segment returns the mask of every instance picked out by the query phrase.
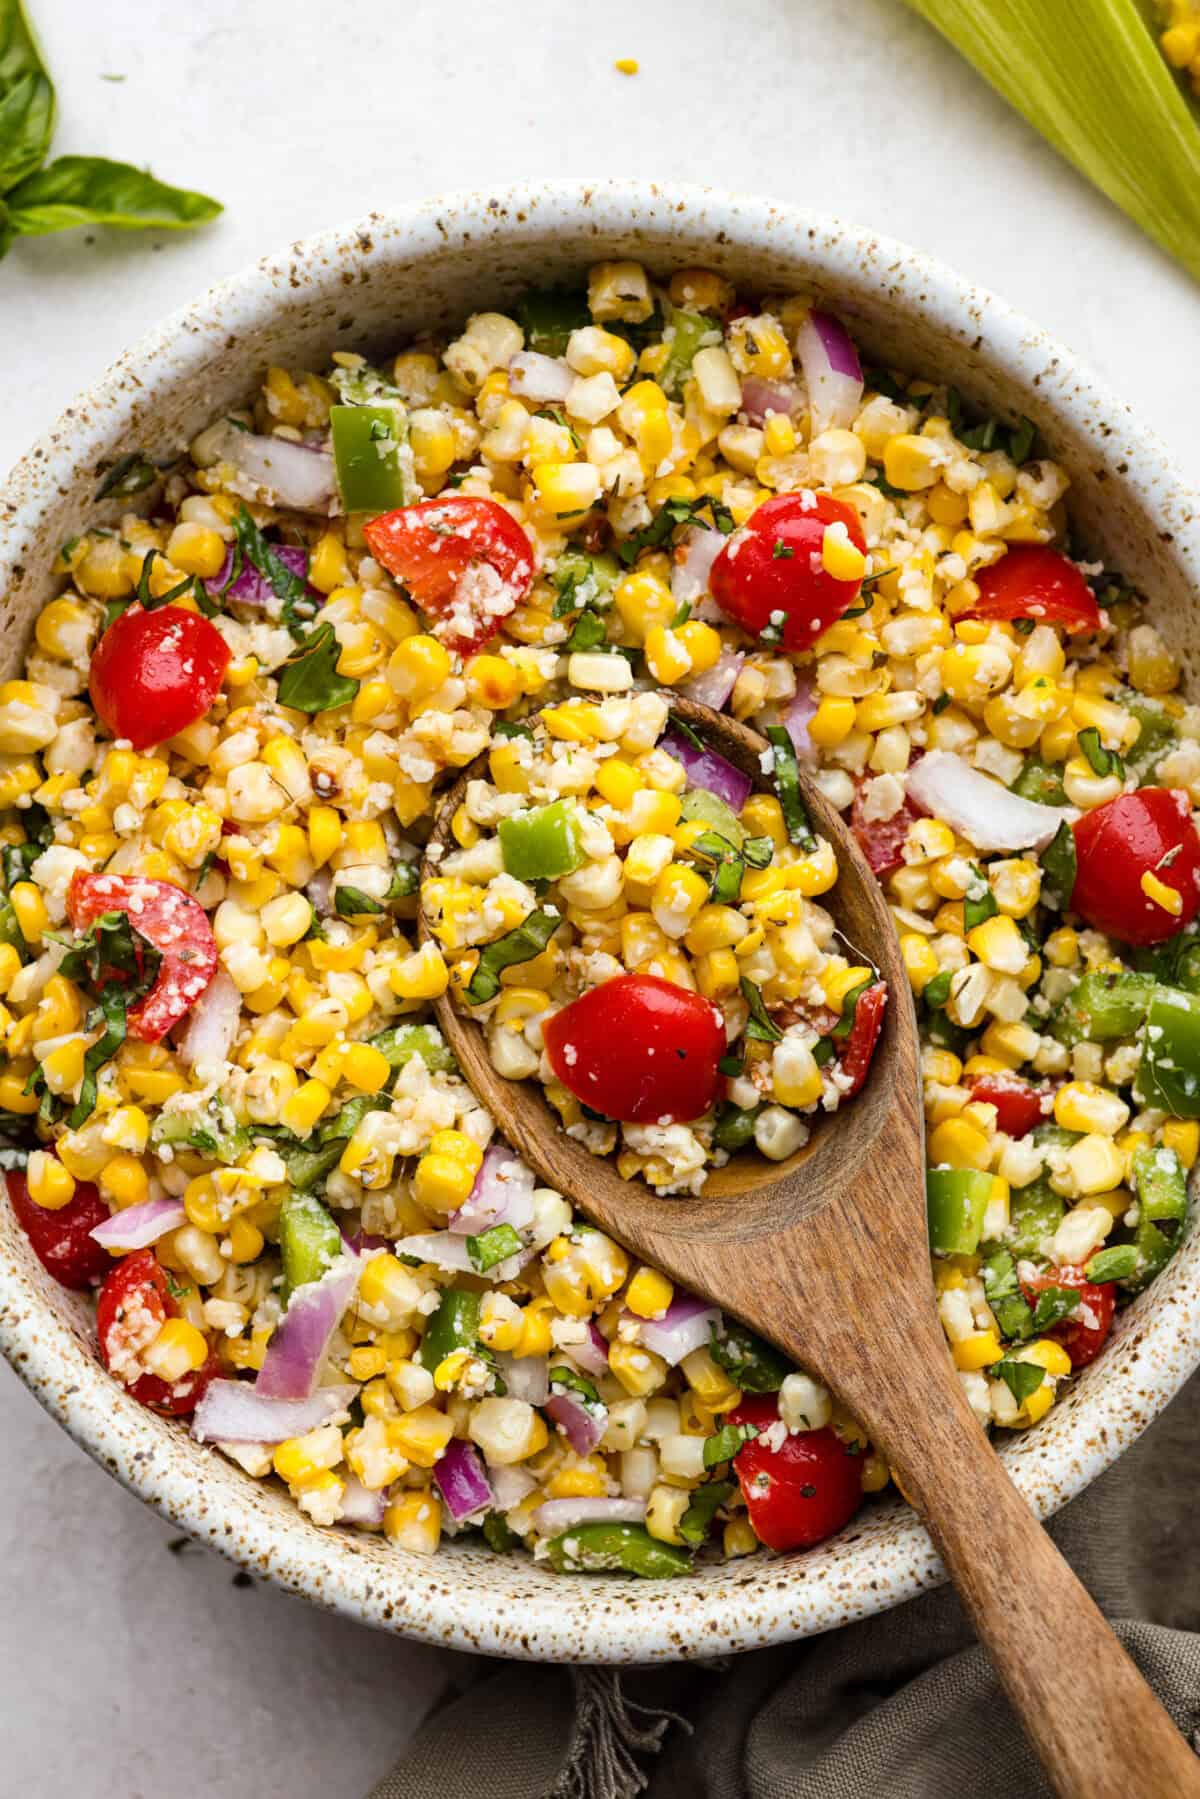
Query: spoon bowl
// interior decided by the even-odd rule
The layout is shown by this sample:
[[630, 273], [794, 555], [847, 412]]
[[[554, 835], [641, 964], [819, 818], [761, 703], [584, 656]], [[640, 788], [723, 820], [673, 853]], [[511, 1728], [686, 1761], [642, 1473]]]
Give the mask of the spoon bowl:
[[[1057, 1793], [1075, 1799], [1199, 1799], [1200, 1765], [1123, 1650], [1101, 1614], [1016, 1491], [968, 1403], [936, 1314], [927, 1235], [919, 1041], [912, 998], [887, 904], [847, 824], [801, 771], [801, 795], [815, 827], [834, 849], [840, 878], [826, 902], [844, 935], [878, 968], [890, 991], [884, 1026], [865, 1086], [852, 1103], [817, 1122], [805, 1147], [783, 1164], [744, 1152], [711, 1173], [698, 1197], [664, 1198], [571, 1139], [535, 1083], [508, 1081], [493, 1068], [483, 1032], [448, 993], [435, 1003], [439, 1024], [468, 1082], [515, 1150], [589, 1220], [684, 1287], [732, 1313], [821, 1378], [859, 1419], [930, 1532]], [[761, 737], [704, 705], [672, 698], [672, 712], [762, 789]], [[468, 782], [486, 773], [486, 755], [463, 771], [443, 800], [422, 868], [422, 880], [437, 867]], [[1062, 1676], [1070, 1670], [1071, 1701], [1063, 1704]], [[422, 909], [418, 923], [423, 941], [432, 934]]]

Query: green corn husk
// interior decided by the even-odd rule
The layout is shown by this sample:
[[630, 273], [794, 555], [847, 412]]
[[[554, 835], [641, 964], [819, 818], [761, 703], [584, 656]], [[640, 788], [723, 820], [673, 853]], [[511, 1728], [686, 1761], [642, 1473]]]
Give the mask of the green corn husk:
[[1200, 124], [1155, 41], [1153, 9], [1138, 0], [908, 0], [908, 4], [948, 39], [1043, 136], [1181, 264], [1200, 279]]

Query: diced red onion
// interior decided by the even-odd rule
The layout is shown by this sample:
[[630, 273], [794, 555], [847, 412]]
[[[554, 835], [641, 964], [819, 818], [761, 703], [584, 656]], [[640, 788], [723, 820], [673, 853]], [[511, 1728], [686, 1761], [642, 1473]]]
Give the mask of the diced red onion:
[[473, 1444], [453, 1437], [434, 1465], [433, 1482], [438, 1489], [452, 1518], [458, 1524], [494, 1507], [494, 1495], [478, 1451]]
[[798, 760], [810, 763], [817, 761], [817, 753], [809, 732], [809, 723], [817, 711], [818, 701], [813, 691], [810, 676], [797, 669], [796, 674], [797, 684], [796, 693], [783, 716], [782, 721], [795, 750]]
[[271, 1338], [254, 1386], [261, 1396], [276, 1399], [303, 1399], [310, 1396], [317, 1384], [329, 1345], [354, 1295], [362, 1266], [358, 1258], [347, 1254], [339, 1258], [320, 1279], [295, 1289], [282, 1319]]
[[910, 800], [963, 835], [982, 853], [1008, 852], [1029, 848], [1043, 849], [1052, 840], [1062, 822], [1078, 816], [1073, 808], [1052, 807], [1023, 798], [974, 767], [953, 751], [931, 750], [909, 769], [905, 790]]
[[533, 1221], [534, 1175], [508, 1145], [495, 1139], [486, 1150], [468, 1199], [448, 1220], [449, 1230], [458, 1235], [478, 1235], [495, 1225], [507, 1223], [520, 1232]]
[[609, 1346], [593, 1319], [586, 1324], [586, 1335], [582, 1342], [568, 1344], [563, 1346], [573, 1362], [586, 1373], [596, 1376], [602, 1375], [608, 1371], [609, 1363], [608, 1358]]
[[545, 1502], [534, 1512], [532, 1521], [540, 1534], [549, 1537], [580, 1525], [596, 1522], [619, 1522], [638, 1523], [643, 1521], [646, 1509], [644, 1500], [620, 1498], [582, 1497], [550, 1500]]
[[671, 574], [671, 594], [677, 605], [692, 604], [709, 590], [709, 580], [711, 569], [726, 540], [722, 532], [702, 526], [690, 526], [676, 548]]
[[115, 1251], [134, 1251], [152, 1244], [165, 1234], [185, 1224], [187, 1216], [181, 1201], [168, 1198], [151, 1199], [118, 1212], [91, 1230], [89, 1235], [104, 1248]]
[[506, 1513], [518, 1505], [536, 1489], [538, 1483], [535, 1477], [521, 1466], [505, 1466], [489, 1470], [489, 1478], [494, 1497], [495, 1509]]
[[510, 1397], [521, 1400], [535, 1406], [543, 1406], [549, 1394], [548, 1361], [546, 1356], [517, 1357], [508, 1352], [497, 1352], [495, 1356], [496, 1365]]
[[[221, 570], [205, 583], [210, 597], [254, 607], [267, 607], [274, 598], [274, 591], [269, 582], [252, 563], [244, 562], [236, 581], [225, 591], [233, 565], [233, 549], [228, 547]], [[306, 579], [309, 561], [308, 552], [299, 546], [278, 544], [271, 546], [281, 562], [295, 575]], [[314, 605], [319, 605], [323, 598], [315, 589], [309, 589]]]
[[669, 728], [660, 741], [660, 747], [684, 767], [688, 787], [705, 789], [724, 801], [736, 815], [740, 813], [751, 790], [751, 779], [711, 749], [699, 749], [681, 734]]
[[508, 366], [509, 388], [514, 395], [541, 403], [553, 403], [565, 401], [575, 378], [573, 372], [565, 362], [538, 352], [522, 351], [514, 355]]
[[386, 1489], [376, 1491], [366, 1488], [356, 1476], [350, 1474], [346, 1479], [337, 1522], [372, 1527], [381, 1527], [388, 1502]]
[[257, 1384], [217, 1378], [209, 1383], [194, 1412], [192, 1434], [200, 1441], [275, 1444], [323, 1425], [337, 1413], [347, 1409], [357, 1390], [352, 1384], [323, 1387], [303, 1398], [270, 1397], [259, 1393]]
[[226, 419], [204, 431], [192, 444], [191, 453], [198, 466], [207, 467], [228, 461], [266, 504], [303, 511], [329, 513], [335, 492], [334, 462], [326, 450], [273, 436], [262, 436], [243, 430]]
[[392, 1240], [381, 1234], [365, 1232], [361, 1230], [351, 1234], [340, 1228], [340, 1232], [343, 1241], [350, 1252], [360, 1257], [376, 1250], [392, 1250]]
[[831, 428], [846, 428], [853, 422], [861, 402], [863, 387], [862, 371], [854, 344], [839, 320], [825, 312], [813, 310], [797, 331], [796, 349], [806, 381], [814, 435]]
[[721, 1316], [719, 1310], [693, 1295], [677, 1293], [660, 1319], [640, 1320], [639, 1338], [644, 1347], [659, 1355], [671, 1366], [675, 1366], [694, 1350], [709, 1344], [713, 1327], [719, 1325]]
[[[446, 1231], [420, 1234], [401, 1239], [392, 1246], [396, 1255], [413, 1257], [422, 1262], [428, 1262], [448, 1272], [478, 1273], [469, 1255], [466, 1237]], [[489, 1270], [486, 1279], [500, 1283], [514, 1278], [537, 1251], [526, 1248]]]
[[209, 985], [193, 1006], [180, 1042], [178, 1052], [182, 1061], [196, 1072], [201, 1081], [210, 1079], [219, 1074], [236, 1039], [241, 1016], [241, 994], [224, 968], [218, 968]]
[[803, 397], [799, 388], [791, 383], [773, 383], [754, 377], [748, 377], [743, 381], [741, 410], [752, 424], [762, 424], [770, 412], [791, 416], [800, 410]]
[[575, 1453], [580, 1456], [588, 1456], [603, 1437], [607, 1424], [607, 1408], [602, 1406], [591, 1408], [584, 1404], [577, 1394], [568, 1391], [552, 1394], [543, 1407], [546, 1414], [562, 1430]]
[[685, 697], [721, 712], [732, 695], [746, 658], [741, 652], [723, 651], [712, 668], [681, 683], [679, 690]]

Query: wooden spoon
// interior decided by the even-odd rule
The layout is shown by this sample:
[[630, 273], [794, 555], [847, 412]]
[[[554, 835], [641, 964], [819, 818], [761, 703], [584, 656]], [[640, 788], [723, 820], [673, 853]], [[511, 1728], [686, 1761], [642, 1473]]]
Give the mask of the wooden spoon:
[[[888, 906], [850, 831], [813, 784], [802, 788], [815, 827], [835, 848], [841, 877], [828, 903], [846, 937], [877, 964], [891, 991], [883, 1033], [866, 1087], [846, 1109], [817, 1122], [807, 1146], [785, 1164], [744, 1153], [711, 1174], [700, 1197], [663, 1198], [569, 1138], [535, 1083], [504, 1080], [493, 1068], [482, 1032], [448, 995], [436, 1003], [438, 1021], [472, 1088], [518, 1152], [587, 1218], [680, 1284], [736, 1315], [822, 1379], [860, 1420], [928, 1529], [1056, 1791], [1066, 1799], [1181, 1799], [1200, 1794], [1200, 1765], [1119, 1644], [1097, 1607], [1018, 1494], [963, 1395], [934, 1307], [926, 1223], [923, 1121], [916, 1017]], [[761, 789], [762, 738], [707, 707], [675, 699], [672, 710]], [[430, 844], [454, 849], [449, 825], [470, 779], [486, 775], [486, 757], [466, 769], [444, 799]]]

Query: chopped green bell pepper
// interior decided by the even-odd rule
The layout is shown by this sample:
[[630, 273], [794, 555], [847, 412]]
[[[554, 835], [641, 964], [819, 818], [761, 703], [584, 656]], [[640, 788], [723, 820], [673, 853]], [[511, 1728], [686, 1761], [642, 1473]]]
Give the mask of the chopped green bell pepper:
[[1139, 1105], [1159, 1107], [1177, 1118], [1200, 1117], [1200, 996], [1167, 986], [1156, 986], [1150, 1000], [1144, 1036], [1142, 1057], [1135, 1083], [1135, 1094]]
[[581, 288], [548, 288], [527, 290], [516, 303], [516, 315], [525, 335], [526, 348], [555, 358], [564, 354], [571, 333], [592, 323], [585, 290]]
[[523, 1242], [514, 1227], [506, 1222], [494, 1226], [476, 1236], [468, 1236], [466, 1240], [468, 1253], [473, 1265], [479, 1273], [485, 1273], [520, 1252]]
[[778, 1391], [787, 1375], [793, 1371], [792, 1366], [779, 1351], [746, 1327], [731, 1319], [726, 1319], [722, 1336], [713, 1330], [709, 1347], [713, 1360], [745, 1392], [761, 1394]]
[[428, 1372], [433, 1373], [443, 1360], [459, 1349], [473, 1350], [477, 1344], [481, 1299], [480, 1293], [452, 1286], [444, 1290], [437, 1309], [432, 1315], [420, 1345], [414, 1356]]
[[419, 1055], [430, 1072], [457, 1073], [457, 1062], [437, 1028], [427, 1024], [401, 1024], [387, 1029], [370, 1039], [371, 1044], [383, 1053], [394, 1071], [399, 1072], [415, 1057]]
[[1065, 1214], [1065, 1201], [1055, 1193], [1044, 1179], [1040, 1179], [1012, 1193], [1010, 1201], [1010, 1220], [1006, 1243], [1017, 1257], [1043, 1254], [1046, 1239], [1053, 1237]]
[[745, 1109], [739, 1108], [731, 1104], [725, 1104], [720, 1108], [714, 1131], [714, 1143], [719, 1147], [732, 1153], [742, 1149], [753, 1140], [755, 1120], [761, 1108], [757, 1107]]
[[1129, 751], [1126, 760], [1140, 776], [1145, 776], [1178, 738], [1178, 729], [1173, 719], [1159, 701], [1126, 688], [1117, 696], [1126, 711], [1138, 721], [1140, 728], [1139, 736]]
[[669, 352], [660, 375], [660, 383], [670, 397], [677, 398], [681, 395], [684, 382], [690, 373], [693, 360], [705, 337], [711, 334], [716, 342], [720, 335], [712, 319], [690, 311], [672, 308], [668, 315]]
[[692, 788], [682, 798], [680, 817], [683, 822], [700, 822], [726, 840], [735, 849], [741, 849], [744, 838], [744, 830], [731, 808], [718, 796], [702, 788]]
[[564, 799], [500, 819], [499, 836], [505, 872], [520, 881], [552, 880], [572, 872], [584, 861], [576, 807]]
[[1142, 1145], [1135, 1152], [1132, 1163], [1132, 1172], [1139, 1203], [1140, 1216], [1156, 1223], [1167, 1221], [1179, 1223], [1186, 1217], [1188, 1200], [1186, 1174], [1179, 1157], [1174, 1150], [1163, 1145], [1158, 1146]]
[[1050, 1023], [1050, 1030], [1057, 1039], [1070, 1048], [1084, 1041], [1101, 1042], [1132, 1035], [1144, 1021], [1156, 983], [1151, 974], [1092, 971], [1083, 975], [1076, 986], [1058, 1005]]
[[935, 1253], [954, 1255], [973, 1254], [979, 1246], [985, 1212], [995, 1189], [995, 1180], [992, 1175], [973, 1169], [933, 1168], [927, 1172], [927, 1197], [930, 1245]]
[[402, 411], [390, 405], [334, 406], [329, 409], [337, 486], [346, 512], [385, 512], [405, 504], [411, 496], [406, 463], [405, 427]]
[[1007, 1339], [1023, 1340], [1032, 1334], [1034, 1326], [1033, 1312], [1021, 1291], [1016, 1274], [1014, 1257], [1007, 1249], [997, 1249], [983, 1262], [982, 1273], [985, 1297], [996, 1319], [1001, 1335]]
[[547, 1549], [551, 1563], [557, 1573], [580, 1572], [623, 1572], [646, 1578], [663, 1578], [686, 1574], [691, 1570], [691, 1559], [686, 1550], [654, 1539], [643, 1526], [629, 1523], [595, 1522], [576, 1526], [548, 1542]]
[[279, 1238], [283, 1272], [282, 1295], [285, 1303], [295, 1289], [319, 1279], [343, 1251], [342, 1238], [337, 1226], [324, 1206], [310, 1194], [292, 1190], [286, 1194], [280, 1213]]
[[616, 557], [606, 552], [594, 555], [581, 550], [565, 550], [556, 560], [552, 578], [558, 594], [553, 609], [553, 617], [560, 618], [589, 607], [602, 612], [611, 602], [612, 593], [621, 577], [622, 569]]
[[1062, 765], [1044, 763], [1038, 756], [1031, 755], [1025, 758], [1025, 764], [1010, 789], [1013, 793], [1037, 803], [1049, 805], [1066, 805], [1066, 795], [1062, 780]]
[[28, 956], [27, 947], [11, 901], [6, 897], [0, 900], [0, 943], [14, 947], [24, 962]]

